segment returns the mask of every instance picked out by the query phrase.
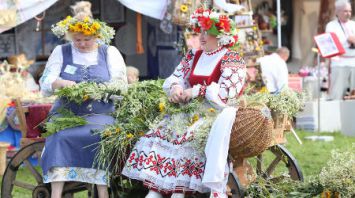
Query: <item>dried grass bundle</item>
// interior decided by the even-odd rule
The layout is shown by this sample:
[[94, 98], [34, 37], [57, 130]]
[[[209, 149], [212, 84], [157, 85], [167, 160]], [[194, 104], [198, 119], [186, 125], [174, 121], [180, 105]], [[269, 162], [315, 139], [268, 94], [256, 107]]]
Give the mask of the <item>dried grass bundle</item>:
[[5, 61], [4, 63], [0, 65], [0, 95], [3, 97], [7, 97], [10, 99], [20, 98], [23, 101], [36, 101], [36, 103], [40, 103], [51, 102], [55, 99], [53, 97], [49, 98], [44, 98], [41, 94], [37, 92], [37, 93], [29, 91], [26, 86], [26, 81], [23, 75], [22, 74], [25, 69], [23, 68], [25, 67], [16, 67], [16, 71], [10, 71], [13, 66], [9, 64]]

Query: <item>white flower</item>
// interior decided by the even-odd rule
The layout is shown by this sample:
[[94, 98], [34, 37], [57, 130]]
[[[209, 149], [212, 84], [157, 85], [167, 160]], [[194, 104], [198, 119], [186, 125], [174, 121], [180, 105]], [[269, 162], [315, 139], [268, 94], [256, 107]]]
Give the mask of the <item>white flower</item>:
[[193, 25], [197, 23], [198, 23], [198, 21], [196, 17], [192, 15], [191, 17], [190, 15], [190, 24]]
[[203, 14], [204, 17], [209, 17], [209, 12], [208, 11], [204, 11]]
[[212, 12], [209, 16], [211, 17], [209, 18], [218, 19], [219, 19], [219, 15], [220, 17], [219, 13], [215, 12]]

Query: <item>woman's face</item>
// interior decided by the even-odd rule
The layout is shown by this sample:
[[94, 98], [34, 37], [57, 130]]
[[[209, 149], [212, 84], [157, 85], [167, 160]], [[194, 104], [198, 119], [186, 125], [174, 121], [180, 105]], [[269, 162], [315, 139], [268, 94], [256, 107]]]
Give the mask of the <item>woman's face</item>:
[[337, 12], [337, 15], [340, 21], [343, 22], [347, 22], [351, 17], [352, 12], [351, 7], [351, 5], [349, 4], [347, 4]]
[[202, 31], [199, 38], [201, 46], [201, 49], [208, 52], [211, 51], [212, 51], [218, 48], [218, 39], [214, 36], [207, 34], [207, 32], [203, 31]]
[[94, 36], [87, 36], [81, 33], [74, 33], [72, 36], [72, 40], [74, 44], [75, 47], [81, 52], [90, 52], [97, 48], [96, 37]]

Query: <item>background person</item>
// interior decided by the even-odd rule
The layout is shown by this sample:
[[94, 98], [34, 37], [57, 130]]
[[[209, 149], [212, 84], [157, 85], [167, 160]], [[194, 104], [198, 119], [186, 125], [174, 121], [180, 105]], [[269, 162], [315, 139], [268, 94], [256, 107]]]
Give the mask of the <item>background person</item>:
[[330, 89], [329, 98], [333, 100], [337, 100], [342, 99], [347, 89], [351, 90], [355, 89], [355, 31], [355, 21], [350, 20], [352, 12], [351, 8], [351, 4], [346, 0], [339, 0], [335, 2], [335, 10], [336, 18], [328, 23], [326, 26], [326, 32], [332, 32], [336, 34], [345, 50], [345, 54], [331, 59], [331, 68]]
[[127, 66], [126, 69], [128, 84], [131, 84], [139, 81], [139, 70], [135, 67], [131, 66]]
[[[103, 23], [90, 17], [92, 12], [87, 13], [88, 8], [79, 8], [83, 6], [90, 6], [91, 4], [87, 2], [81, 2], [72, 9], [80, 11], [73, 18], [69, 17], [57, 23], [52, 30], [58, 36], [65, 36], [72, 41], [67, 44], [61, 45], [56, 47], [50, 56], [43, 75], [40, 80], [41, 90], [44, 95], [50, 95], [57, 89], [74, 85], [78, 83], [87, 81], [100, 83], [105, 82], [113, 82], [119, 80], [127, 81], [125, 64], [121, 55], [116, 47], [106, 45], [114, 35], [113, 28], [107, 26]], [[114, 118], [107, 114], [114, 112], [114, 106], [112, 102], [104, 103], [106, 102], [88, 100], [79, 105], [60, 98], [54, 104], [50, 114], [60, 116], [56, 110], [63, 107], [71, 110], [74, 114], [82, 116], [90, 123], [96, 123], [77, 127], [65, 129], [50, 136], [46, 139], [45, 147], [42, 154], [41, 167], [42, 165], [44, 183], [51, 183], [51, 198], [60, 198], [65, 181], [76, 181], [96, 184], [98, 188], [99, 197], [104, 198], [108, 197], [106, 171], [93, 168], [93, 162], [96, 151], [94, 144], [100, 140], [99, 135], [93, 135], [92, 130], [97, 129], [101, 129], [105, 124], [114, 124]], [[91, 104], [92, 108], [88, 108]]]
[[276, 93], [280, 91], [283, 87], [287, 87], [288, 85], [288, 70], [286, 62], [288, 60], [290, 52], [289, 52], [288, 48], [284, 47], [282, 47], [278, 49], [277, 48], [276, 52], [269, 55], [267, 55], [258, 59], [259, 64], [260, 62], [263, 81], [266, 86], [267, 90], [271, 93]]

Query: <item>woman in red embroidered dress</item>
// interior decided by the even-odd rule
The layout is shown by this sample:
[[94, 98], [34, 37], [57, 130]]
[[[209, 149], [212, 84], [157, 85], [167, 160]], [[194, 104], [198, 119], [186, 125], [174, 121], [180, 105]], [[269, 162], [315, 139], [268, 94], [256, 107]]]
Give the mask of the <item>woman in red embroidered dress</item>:
[[211, 192], [211, 197], [226, 197], [227, 168], [227, 157], [230, 131], [236, 115], [236, 108], [228, 106], [229, 102], [237, 98], [243, 87], [246, 74], [245, 63], [238, 53], [227, 48], [236, 44], [236, 30], [234, 25], [228, 17], [209, 10], [198, 9], [191, 17], [192, 30], [200, 34], [201, 50], [190, 50], [177, 67], [172, 75], [165, 80], [163, 88], [169, 97], [169, 101], [175, 103], [185, 103], [196, 97], [204, 97], [207, 105], [216, 109], [220, 112], [214, 121], [210, 131], [206, 147], [203, 152], [199, 152], [192, 144], [197, 129], [205, 121], [200, 117], [196, 123], [188, 127], [183, 131], [173, 131], [169, 125], [169, 116], [152, 129], [137, 142], [126, 163], [122, 173], [130, 178], [143, 181], [150, 190], [146, 198], [161, 198], [163, 194], [171, 194], [173, 198], [183, 198], [185, 193], [190, 191]]

